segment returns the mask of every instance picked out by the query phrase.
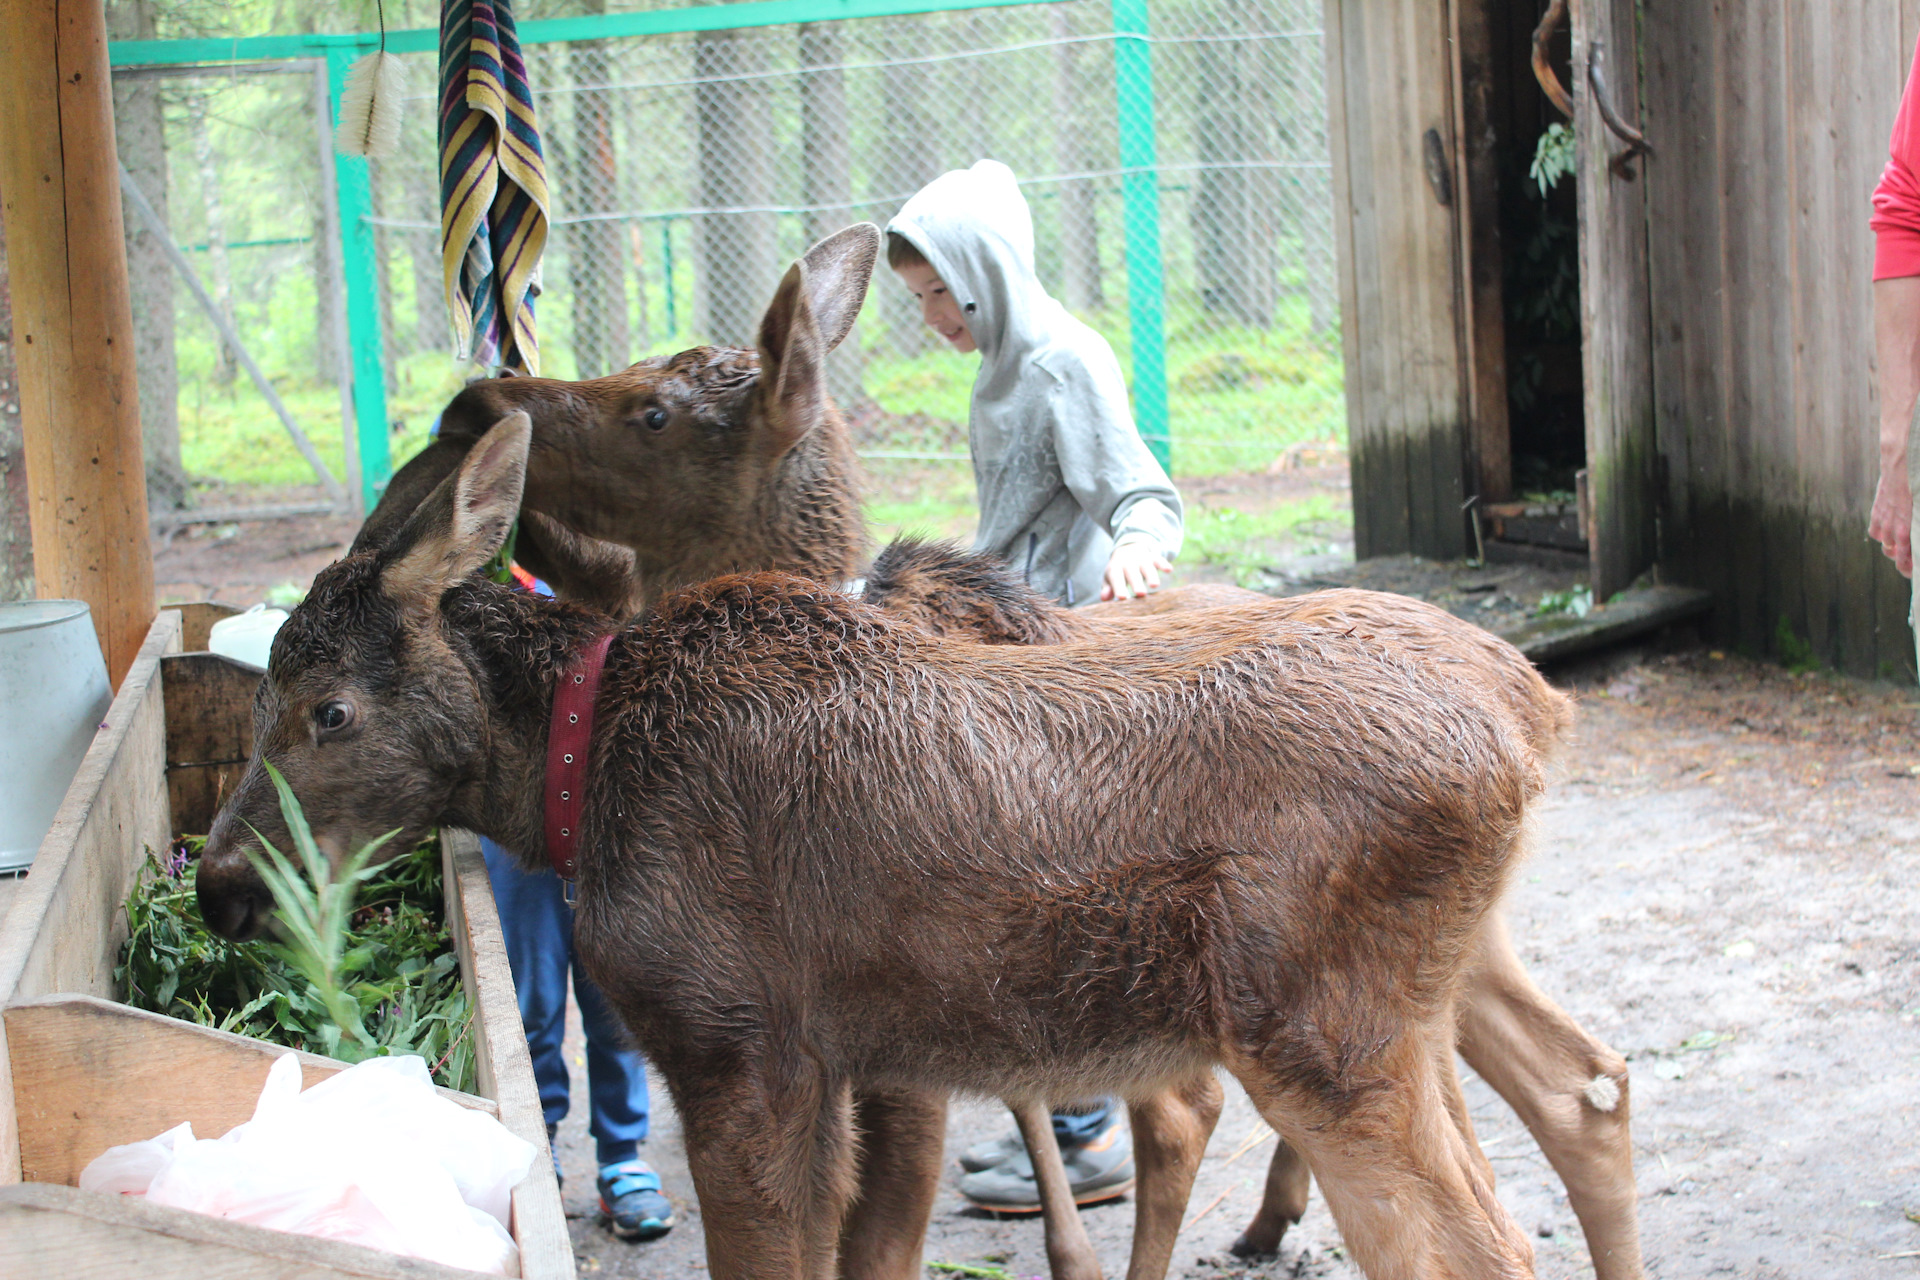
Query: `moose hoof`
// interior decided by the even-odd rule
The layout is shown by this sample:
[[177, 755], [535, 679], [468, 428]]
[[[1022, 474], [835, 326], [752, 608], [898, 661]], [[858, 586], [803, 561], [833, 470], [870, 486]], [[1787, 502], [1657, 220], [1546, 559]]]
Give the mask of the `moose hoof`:
[[1236, 1257], [1247, 1261], [1267, 1260], [1279, 1256], [1280, 1235], [1275, 1235], [1269, 1240], [1265, 1234], [1248, 1231], [1235, 1240], [1228, 1250]]

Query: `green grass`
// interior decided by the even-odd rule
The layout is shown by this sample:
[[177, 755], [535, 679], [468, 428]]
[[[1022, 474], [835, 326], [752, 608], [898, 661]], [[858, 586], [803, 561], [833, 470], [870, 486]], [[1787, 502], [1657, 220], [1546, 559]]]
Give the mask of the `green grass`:
[[[243, 372], [230, 387], [220, 387], [213, 379], [211, 353], [189, 352], [182, 342], [180, 412], [183, 462], [190, 476], [207, 477], [229, 485], [275, 487], [314, 484], [312, 473], [273, 411]], [[432, 420], [464, 383], [461, 371], [442, 353], [421, 353], [401, 360], [396, 374], [397, 390], [386, 400], [389, 423], [399, 422], [400, 430], [390, 432], [390, 450], [396, 467], [424, 446]], [[267, 368], [268, 377], [336, 479], [345, 477], [340, 396], [335, 385]]]
[[979, 518], [971, 468], [963, 463], [913, 465], [899, 463], [869, 462], [865, 504], [870, 541], [877, 548], [901, 534], [965, 541], [970, 540]]
[[[1168, 376], [1174, 477], [1188, 478], [1265, 469], [1288, 445], [1315, 440], [1344, 441], [1346, 434], [1341, 362], [1336, 335], [1311, 333], [1303, 300], [1287, 299], [1269, 330], [1222, 325], [1218, 317], [1176, 300], [1169, 314]], [[180, 344], [182, 451], [188, 473], [233, 485], [273, 487], [311, 484], [311, 473], [270, 408], [243, 373], [225, 388], [213, 379], [213, 348], [196, 325], [181, 325]], [[887, 413], [907, 420], [883, 447], [963, 452], [970, 396], [978, 359], [942, 347], [906, 358], [875, 346], [866, 371], [866, 389]], [[431, 421], [463, 383], [464, 371], [441, 352], [422, 352], [400, 359], [387, 405], [391, 454], [396, 467], [424, 446]], [[345, 476], [339, 396], [334, 386], [267, 356], [267, 374], [334, 475]], [[882, 501], [869, 516], [876, 528], [916, 525], [947, 531], [956, 523], [949, 485], [929, 497]], [[1125, 306], [1113, 305], [1087, 318], [1113, 345], [1125, 369], [1131, 362]], [[971, 482], [963, 463], [953, 469], [971, 510]], [[307, 303], [295, 298], [283, 323], [291, 331]]]
[[[1282, 304], [1273, 328], [1255, 329], [1233, 326], [1191, 304], [1176, 304], [1169, 315], [1167, 356], [1173, 473], [1177, 478], [1262, 470], [1289, 445], [1312, 440], [1346, 440], [1342, 365], [1336, 335], [1311, 333], [1305, 301], [1291, 298]], [[891, 415], [934, 420], [948, 427], [940, 436], [963, 435], [978, 359], [944, 347], [904, 358], [876, 347], [868, 366], [865, 386], [878, 404]], [[1110, 307], [1084, 318], [1110, 342], [1130, 376], [1130, 340], [1124, 307]]]
[[1351, 513], [1346, 504], [1329, 494], [1318, 494], [1280, 503], [1265, 511], [1251, 512], [1231, 507], [1218, 508], [1190, 506], [1186, 514], [1186, 542], [1180, 559], [1219, 567], [1238, 585], [1255, 589], [1265, 584], [1265, 569], [1288, 554], [1324, 552], [1336, 539], [1351, 536]]

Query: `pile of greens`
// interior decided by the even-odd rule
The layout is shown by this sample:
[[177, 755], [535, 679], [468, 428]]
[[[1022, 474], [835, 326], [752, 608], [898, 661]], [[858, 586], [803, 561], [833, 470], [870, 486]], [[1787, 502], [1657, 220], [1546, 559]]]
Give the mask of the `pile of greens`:
[[283, 804], [306, 873], [300, 874], [278, 850], [256, 863], [279, 903], [273, 939], [231, 943], [206, 929], [196, 901], [195, 877], [204, 837], [184, 838], [165, 859], [149, 853], [148, 870], [125, 903], [131, 933], [114, 974], [132, 1006], [350, 1062], [387, 1054], [420, 1054], [430, 1065], [436, 1083], [467, 1091], [474, 1089], [474, 1049], [468, 1031], [471, 1015], [444, 917], [441, 866], [435, 839], [376, 868], [365, 865], [381, 841], [365, 848], [334, 876], [312, 841], [291, 794], [282, 790]]

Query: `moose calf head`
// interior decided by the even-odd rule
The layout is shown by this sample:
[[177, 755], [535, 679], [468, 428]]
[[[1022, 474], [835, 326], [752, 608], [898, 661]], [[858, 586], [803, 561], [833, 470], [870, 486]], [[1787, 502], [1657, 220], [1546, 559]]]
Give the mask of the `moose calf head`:
[[576, 636], [596, 625], [590, 613], [506, 590], [475, 576], [502, 544], [520, 505], [531, 425], [525, 413], [513, 413], [484, 435], [385, 544], [357, 550], [319, 573], [308, 596], [278, 632], [253, 708], [255, 739], [250, 766], [213, 823], [197, 875], [199, 901], [206, 924], [227, 937], [248, 938], [262, 929], [272, 900], [248, 858], [263, 837], [285, 852], [292, 848], [266, 763], [278, 769], [296, 794], [318, 843], [336, 867], [353, 851], [386, 832], [399, 832], [384, 851], [398, 855], [449, 813], [474, 813], [499, 786], [539, 784], [540, 772], [497, 727], [502, 708], [523, 709], [539, 702], [538, 672], [494, 662], [446, 625], [457, 610], [537, 610], [554, 654], [566, 654]]
[[649, 600], [667, 589], [739, 569], [777, 566], [828, 580], [852, 576], [861, 540], [861, 512], [851, 486], [851, 449], [826, 387], [825, 358], [849, 333], [864, 299], [880, 242], [872, 224], [857, 224], [821, 241], [786, 272], [761, 323], [757, 351], [704, 347], [639, 362], [620, 373], [578, 383], [532, 377], [477, 381], [454, 398], [442, 416], [439, 439], [401, 469], [363, 529], [355, 549], [384, 539], [493, 424], [515, 411], [529, 415], [534, 429], [524, 494], [526, 507], [584, 536], [634, 548], [636, 572]]

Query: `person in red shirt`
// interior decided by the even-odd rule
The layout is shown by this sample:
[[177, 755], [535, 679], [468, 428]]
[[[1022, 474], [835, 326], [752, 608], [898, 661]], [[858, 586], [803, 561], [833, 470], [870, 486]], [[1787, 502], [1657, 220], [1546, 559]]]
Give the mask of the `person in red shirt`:
[[[1879, 434], [1881, 469], [1868, 534], [1879, 543], [1903, 575], [1913, 578], [1912, 534], [1916, 523], [1915, 494], [1920, 491], [1920, 443], [1915, 440], [1914, 408], [1920, 396], [1920, 88], [1920, 49], [1916, 49], [1914, 68], [1910, 73], [1891, 135], [1889, 161], [1875, 191], [1870, 225], [1876, 234], [1874, 309], [1880, 418]], [[1916, 653], [1920, 655], [1920, 596], [1916, 596], [1913, 615], [1916, 631]]]

